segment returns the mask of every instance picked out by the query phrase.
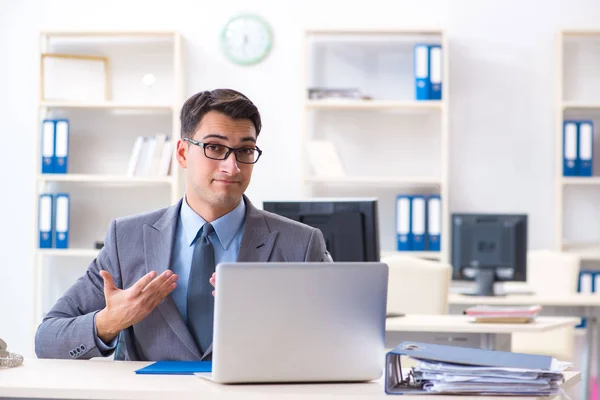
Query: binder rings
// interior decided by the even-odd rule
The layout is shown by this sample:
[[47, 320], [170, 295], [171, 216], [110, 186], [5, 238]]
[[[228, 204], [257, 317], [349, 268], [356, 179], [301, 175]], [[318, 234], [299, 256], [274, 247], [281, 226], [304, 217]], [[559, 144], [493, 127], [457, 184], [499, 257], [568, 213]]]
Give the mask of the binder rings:
[[411, 223], [411, 196], [399, 195], [396, 200], [396, 224], [397, 246], [398, 251], [409, 251], [412, 247], [412, 242], [410, 225]]
[[430, 94], [429, 99], [434, 100], [442, 100], [442, 49], [440, 45], [430, 45], [429, 48], [429, 55], [430, 69], [429, 73], [430, 79]]
[[578, 136], [579, 142], [578, 146], [579, 164], [579, 176], [592, 176], [593, 158], [593, 121], [579, 121], [579, 129]]
[[416, 44], [413, 51], [414, 59], [415, 94], [417, 100], [428, 100], [430, 95], [430, 88], [431, 86], [429, 76], [430, 76], [429, 47], [427, 44]]
[[199, 372], [212, 372], [212, 361], [158, 361], [134, 372], [137, 374], [155, 374], [178, 375], [192, 375]]
[[[450, 369], [454, 366], [474, 366], [507, 369], [513, 368], [547, 372], [548, 375], [555, 379], [562, 377], [562, 372], [556, 371], [552, 356], [536, 355], [468, 348], [454, 346], [430, 344], [417, 342], [403, 342], [386, 354], [385, 390], [386, 394], [421, 394], [426, 393], [422, 386], [414, 383], [402, 373], [401, 356], [407, 356], [417, 359], [448, 364], [440, 364], [440, 368], [447, 365]], [[440, 370], [440, 374], [445, 373]]]
[[412, 244], [412, 251], [424, 251], [426, 247], [425, 239], [426, 221], [426, 211], [425, 196], [413, 196], [411, 203], [411, 222]]
[[427, 250], [432, 251], [440, 251], [441, 247], [440, 241], [441, 239], [441, 225], [442, 221], [441, 214], [441, 197], [438, 195], [433, 195], [428, 197], [427, 210], [427, 243], [428, 247]]
[[55, 135], [55, 152], [54, 154], [55, 158], [54, 169], [54, 173], [64, 174], [67, 173], [67, 165], [69, 145], [69, 120], [55, 120], [55, 127], [54, 131]]
[[564, 121], [563, 126], [563, 176], [577, 176], [579, 171], [578, 158], [578, 125], [576, 121]]
[[39, 218], [38, 224], [39, 236], [39, 248], [52, 248], [53, 241], [52, 222], [53, 198], [51, 194], [41, 194], [39, 197], [39, 212], [38, 210]]
[[55, 142], [54, 133], [54, 129], [55, 124], [53, 120], [45, 120], [42, 122], [41, 145], [42, 156], [41, 163], [41, 173], [45, 174], [49, 174], [54, 173]]
[[56, 194], [55, 204], [56, 202], [55, 211], [56, 209], [55, 218], [55, 248], [68, 248], [69, 241], [70, 201], [69, 195], [65, 193]]

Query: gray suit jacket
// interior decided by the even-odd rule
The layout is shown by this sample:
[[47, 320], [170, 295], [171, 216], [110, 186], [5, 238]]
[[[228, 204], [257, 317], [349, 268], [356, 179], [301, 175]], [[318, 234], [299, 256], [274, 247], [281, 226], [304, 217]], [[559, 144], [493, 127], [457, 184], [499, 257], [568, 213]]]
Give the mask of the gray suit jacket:
[[[93, 324], [94, 315], [105, 306], [103, 283], [99, 271], [103, 269], [111, 273], [118, 288], [129, 288], [148, 272], [155, 271], [159, 274], [169, 268], [181, 202], [167, 208], [138, 215], [117, 219], [112, 222], [106, 235], [104, 247], [83, 276], [79, 278], [57, 302], [38, 327], [35, 340], [35, 351], [39, 358], [69, 358], [88, 359], [93, 357], [104, 356], [96, 346]], [[246, 220], [237, 261], [331, 261], [321, 232], [311, 227], [255, 208], [246, 197]], [[170, 294], [145, 319], [121, 332], [119, 340], [117, 359], [152, 361], [157, 360], [199, 360], [202, 356]]]

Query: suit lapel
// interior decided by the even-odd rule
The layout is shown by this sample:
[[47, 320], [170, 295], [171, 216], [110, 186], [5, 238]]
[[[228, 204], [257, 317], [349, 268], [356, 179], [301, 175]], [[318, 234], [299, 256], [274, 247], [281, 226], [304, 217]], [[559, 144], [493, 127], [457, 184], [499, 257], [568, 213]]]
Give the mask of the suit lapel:
[[279, 232], [275, 231], [271, 232], [263, 216], [252, 204], [246, 196], [243, 197], [246, 205], [246, 215], [245, 224], [242, 236], [238, 258], [238, 262], [267, 262], [272, 252], [275, 241]]
[[[144, 244], [145, 262], [146, 272], [156, 271], [158, 276], [169, 268], [175, 235], [181, 204], [181, 199], [177, 204], [169, 208], [165, 213], [153, 226], [147, 225], [143, 225]], [[196, 358], [200, 358], [199, 350], [179, 312], [173, 298], [169, 295], [156, 307], [160, 312], [169, 326], [189, 350], [193, 353]]]

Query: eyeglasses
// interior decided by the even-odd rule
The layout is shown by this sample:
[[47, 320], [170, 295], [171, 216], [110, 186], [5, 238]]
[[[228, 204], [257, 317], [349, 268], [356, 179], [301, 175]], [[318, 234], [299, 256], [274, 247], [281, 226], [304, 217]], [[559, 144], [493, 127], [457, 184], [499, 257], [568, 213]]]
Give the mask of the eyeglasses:
[[183, 138], [183, 140], [195, 145], [203, 148], [205, 156], [210, 159], [219, 160], [226, 160], [233, 151], [234, 154], [237, 161], [244, 164], [253, 164], [257, 162], [263, 152], [257, 147], [252, 147], [232, 148], [224, 145], [211, 143], [203, 143], [190, 138]]

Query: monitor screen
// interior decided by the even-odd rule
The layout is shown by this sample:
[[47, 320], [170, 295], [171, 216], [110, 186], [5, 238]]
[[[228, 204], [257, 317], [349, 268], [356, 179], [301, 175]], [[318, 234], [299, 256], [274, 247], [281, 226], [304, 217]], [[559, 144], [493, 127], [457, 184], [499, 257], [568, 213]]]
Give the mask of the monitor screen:
[[324, 237], [327, 249], [335, 262], [341, 262], [380, 261], [380, 249], [379, 245], [377, 199], [343, 199], [337, 200], [315, 199], [300, 201], [269, 201], [263, 202], [264, 210], [274, 213], [319, 229]]
[[521, 214], [460, 214], [454, 213], [452, 217], [452, 252], [453, 280], [474, 280], [479, 282], [487, 274], [487, 295], [489, 295], [490, 286], [496, 281], [526, 281], [527, 245], [527, 215]]

